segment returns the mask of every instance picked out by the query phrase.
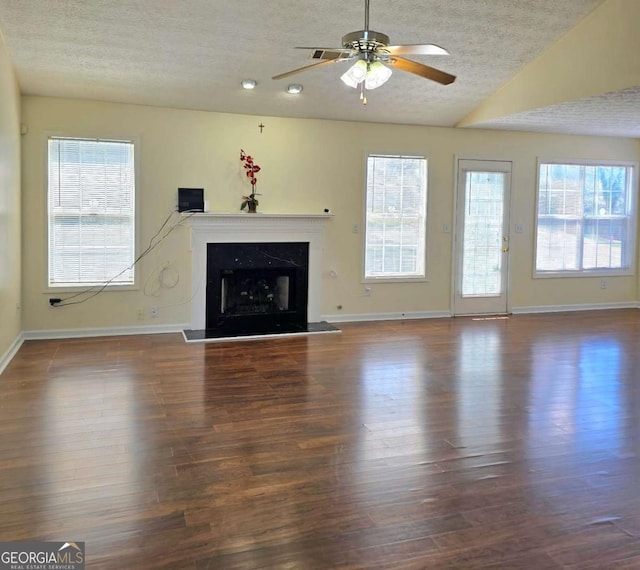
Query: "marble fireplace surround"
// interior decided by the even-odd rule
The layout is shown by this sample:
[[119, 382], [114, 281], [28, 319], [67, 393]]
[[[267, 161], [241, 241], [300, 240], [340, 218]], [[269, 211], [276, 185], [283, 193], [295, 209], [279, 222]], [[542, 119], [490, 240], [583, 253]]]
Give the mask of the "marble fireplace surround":
[[320, 322], [322, 302], [322, 276], [324, 233], [326, 222], [332, 218], [332, 214], [244, 214], [199, 213], [187, 217], [191, 232], [191, 284], [192, 292], [190, 330], [201, 330], [205, 328], [206, 316], [206, 287], [207, 243], [305, 242], [309, 243], [308, 322]]

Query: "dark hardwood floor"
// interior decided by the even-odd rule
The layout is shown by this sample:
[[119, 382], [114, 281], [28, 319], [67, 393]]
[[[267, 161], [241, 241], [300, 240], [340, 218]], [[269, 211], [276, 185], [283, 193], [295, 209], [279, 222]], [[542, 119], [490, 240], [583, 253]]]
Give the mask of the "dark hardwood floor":
[[185, 344], [179, 334], [26, 342], [0, 379], [0, 540], [85, 540], [88, 569], [420, 569], [478, 568], [543, 570], [563, 568], [640, 569], [640, 310], [623, 310], [545, 315], [524, 315], [503, 319], [449, 319], [343, 325], [341, 334], [218, 344]]

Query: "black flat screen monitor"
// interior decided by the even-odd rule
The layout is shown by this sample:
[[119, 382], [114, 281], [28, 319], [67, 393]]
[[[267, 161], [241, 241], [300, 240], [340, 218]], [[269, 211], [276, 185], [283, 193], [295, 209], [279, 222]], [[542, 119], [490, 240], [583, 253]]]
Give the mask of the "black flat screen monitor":
[[178, 188], [178, 212], [204, 212], [204, 188]]

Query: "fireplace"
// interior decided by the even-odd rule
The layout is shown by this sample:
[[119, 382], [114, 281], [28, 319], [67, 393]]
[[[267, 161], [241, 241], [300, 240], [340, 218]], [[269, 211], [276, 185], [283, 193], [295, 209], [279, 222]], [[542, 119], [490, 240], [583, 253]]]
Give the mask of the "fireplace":
[[[324, 229], [327, 222], [332, 218], [332, 214], [231, 214], [199, 213], [187, 217], [191, 232], [191, 313], [190, 328], [184, 331], [185, 339], [190, 342], [218, 340], [241, 337], [252, 338], [252, 334], [246, 326], [250, 319], [256, 335], [275, 334], [307, 334], [313, 332], [341, 332], [336, 328], [321, 321]], [[241, 263], [235, 261], [239, 251], [246, 259]], [[216, 267], [217, 260], [225, 260], [226, 267]], [[210, 267], [210, 246], [215, 252]], [[266, 330], [269, 321], [275, 330]], [[236, 293], [240, 300], [230, 300]]]
[[309, 243], [303, 242], [277, 243], [273, 242], [253, 243], [207, 243], [206, 329], [231, 332], [231, 333], [247, 331], [253, 333], [268, 331], [284, 326], [288, 329], [297, 325], [307, 326], [308, 268]]

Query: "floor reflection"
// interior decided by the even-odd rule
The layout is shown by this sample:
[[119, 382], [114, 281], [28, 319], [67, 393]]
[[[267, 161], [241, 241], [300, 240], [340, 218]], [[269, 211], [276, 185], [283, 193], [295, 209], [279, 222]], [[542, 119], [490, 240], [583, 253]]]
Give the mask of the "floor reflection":
[[405, 454], [407, 445], [412, 445], [416, 452], [424, 440], [423, 434], [426, 410], [422, 403], [425, 390], [424, 372], [425, 350], [421, 342], [393, 340], [373, 344], [363, 349], [358, 359], [360, 366], [358, 385], [359, 393], [358, 419], [364, 429], [359, 444], [359, 457], [363, 460], [371, 460]]
[[585, 451], [606, 449], [612, 451], [619, 447], [624, 437], [622, 430], [624, 411], [621, 404], [624, 384], [620, 382], [620, 373], [624, 356], [618, 340], [612, 337], [574, 338], [549, 337], [537, 340], [532, 346], [532, 366], [530, 388], [529, 411], [530, 432], [535, 432], [544, 429], [548, 437], [559, 436], [559, 442], [566, 442], [569, 447]]
[[505, 332], [505, 322], [484, 322], [478, 324], [478, 328], [469, 328], [462, 331], [458, 338], [456, 369], [456, 408], [457, 420], [455, 424], [458, 438], [451, 442], [460, 447], [488, 446], [501, 440], [501, 403], [503, 387], [503, 341], [502, 337]]

